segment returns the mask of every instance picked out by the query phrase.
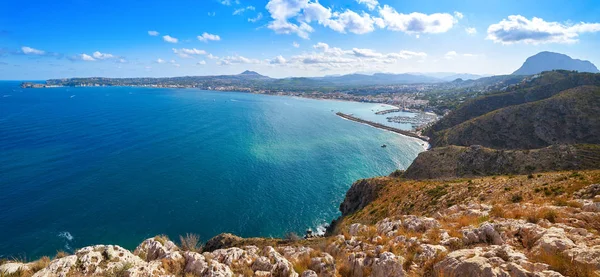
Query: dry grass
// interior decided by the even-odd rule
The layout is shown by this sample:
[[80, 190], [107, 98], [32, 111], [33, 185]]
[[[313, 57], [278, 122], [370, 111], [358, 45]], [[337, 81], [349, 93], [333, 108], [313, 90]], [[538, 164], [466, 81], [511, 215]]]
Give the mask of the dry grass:
[[201, 253], [202, 251], [202, 246], [199, 237], [199, 235], [195, 234], [188, 233], [184, 236], [180, 236], [180, 248], [185, 251], [189, 251]]
[[166, 272], [174, 275], [179, 276], [183, 275], [185, 267], [185, 259], [181, 259], [177, 260], [164, 258], [160, 260], [162, 265]]
[[550, 265], [550, 269], [558, 272], [566, 276], [577, 277], [596, 277], [600, 276], [600, 275], [596, 273], [596, 266], [592, 265], [579, 263], [567, 256], [559, 253], [553, 253], [549, 254], [545, 253], [535, 257], [534, 260], [538, 262], [544, 263]]
[[572, 204], [569, 199], [574, 192], [588, 185], [600, 182], [600, 170], [590, 170], [588, 171], [580, 171], [574, 175], [571, 171], [559, 172], [548, 172], [529, 179], [527, 175], [511, 176], [493, 176], [467, 180], [463, 179], [443, 180], [412, 180], [400, 178], [382, 177], [370, 179], [382, 187], [378, 197], [364, 208], [342, 219], [338, 227], [339, 232], [347, 228], [349, 224], [358, 222], [368, 224], [372, 224], [384, 218], [408, 214], [420, 216], [429, 216], [454, 204], [465, 204], [471, 202], [479, 202], [496, 206], [491, 216], [496, 217], [527, 218], [522, 210], [515, 209], [510, 211], [502, 207], [518, 205], [512, 203], [521, 201], [540, 205], [557, 204], [572, 207], [578, 205], [574, 200]]
[[166, 242], [170, 240], [168, 236], [163, 234], [162, 235], [158, 235], [154, 237], [154, 240], [159, 242], [163, 245], [165, 245]]

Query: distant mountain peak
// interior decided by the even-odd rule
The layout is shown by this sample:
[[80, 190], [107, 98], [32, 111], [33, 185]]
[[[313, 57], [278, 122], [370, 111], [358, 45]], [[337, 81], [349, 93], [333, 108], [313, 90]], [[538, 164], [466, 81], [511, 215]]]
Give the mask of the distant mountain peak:
[[573, 70], [581, 72], [587, 72], [598, 73], [600, 72], [596, 66], [589, 61], [574, 59], [564, 54], [546, 51], [544, 51], [528, 58], [520, 68], [513, 73], [513, 75], [531, 75], [540, 73], [544, 71], [548, 71], [560, 69], [565, 70]]
[[254, 71], [247, 70], [243, 72], [238, 75], [249, 75], [262, 76], [264, 76]]

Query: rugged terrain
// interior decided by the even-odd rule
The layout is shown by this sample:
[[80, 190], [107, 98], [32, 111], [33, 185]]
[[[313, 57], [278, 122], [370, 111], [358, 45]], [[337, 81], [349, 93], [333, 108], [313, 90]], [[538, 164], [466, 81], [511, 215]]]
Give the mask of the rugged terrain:
[[357, 181], [348, 192], [341, 206], [342, 215], [331, 228], [329, 236], [301, 240], [293, 235], [286, 239], [240, 238], [230, 234], [222, 234], [210, 240], [204, 245], [204, 250], [191, 236], [183, 237], [178, 245], [163, 235], [147, 239], [132, 251], [113, 245], [99, 245], [82, 248], [71, 254], [61, 253], [53, 259], [46, 257], [33, 262], [6, 261], [0, 267], [3, 276], [313, 276], [598, 276], [600, 266], [600, 170], [557, 172], [531, 175], [486, 177], [473, 179], [425, 180], [411, 180], [400, 177], [382, 177]]

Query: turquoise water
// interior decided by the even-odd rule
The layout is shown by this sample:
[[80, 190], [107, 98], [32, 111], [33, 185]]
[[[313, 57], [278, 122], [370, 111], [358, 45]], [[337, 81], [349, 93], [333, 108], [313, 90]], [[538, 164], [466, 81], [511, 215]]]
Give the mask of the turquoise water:
[[18, 82], [0, 82], [0, 256], [38, 257], [93, 244], [118, 244], [131, 249], [145, 238], [164, 233], [173, 238], [188, 232], [198, 234], [205, 240], [221, 232], [230, 232], [243, 236], [280, 236], [291, 231], [303, 233], [306, 228], [320, 226], [338, 216], [338, 206], [350, 186], [356, 179], [388, 174], [398, 168], [406, 168], [423, 148], [419, 141], [339, 118], [334, 112], [358, 113], [375, 108], [376, 104], [370, 104], [187, 89], [115, 88], [75, 88], [19, 89]]

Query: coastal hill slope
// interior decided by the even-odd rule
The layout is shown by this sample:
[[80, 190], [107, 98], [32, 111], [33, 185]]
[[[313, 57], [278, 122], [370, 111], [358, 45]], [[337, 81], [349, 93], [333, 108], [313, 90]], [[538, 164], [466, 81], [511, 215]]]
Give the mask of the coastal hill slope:
[[538, 76], [528, 78], [515, 85], [509, 87], [506, 91], [502, 91], [470, 100], [463, 103], [435, 124], [424, 131], [424, 134], [430, 137], [436, 137], [436, 132], [453, 127], [462, 123], [498, 109], [511, 106], [542, 100], [550, 97], [568, 89], [583, 85], [600, 86], [600, 74], [583, 73], [579, 73], [568, 71], [552, 71], [545, 72]]
[[544, 71], [557, 70], [559, 69], [564, 70], [570, 70], [584, 72], [598, 73], [600, 72], [595, 65], [588, 61], [575, 59], [563, 54], [544, 51], [528, 58], [521, 67], [514, 72], [513, 75], [531, 75], [540, 73]]
[[600, 86], [580, 86], [565, 91], [543, 100], [505, 107], [469, 120], [447, 129], [435, 133], [430, 142], [436, 146], [457, 145], [461, 146], [480, 145], [500, 149], [529, 149], [540, 148], [555, 144], [591, 143], [596, 144], [600, 143]]
[[600, 145], [588, 144], [576, 144], [572, 145], [553, 145], [545, 148], [526, 150], [501, 150], [475, 146], [466, 147], [460, 146], [437, 147], [421, 153], [401, 176], [408, 179], [420, 179], [457, 178], [497, 175], [524, 175], [541, 172], [594, 169], [600, 168]]

